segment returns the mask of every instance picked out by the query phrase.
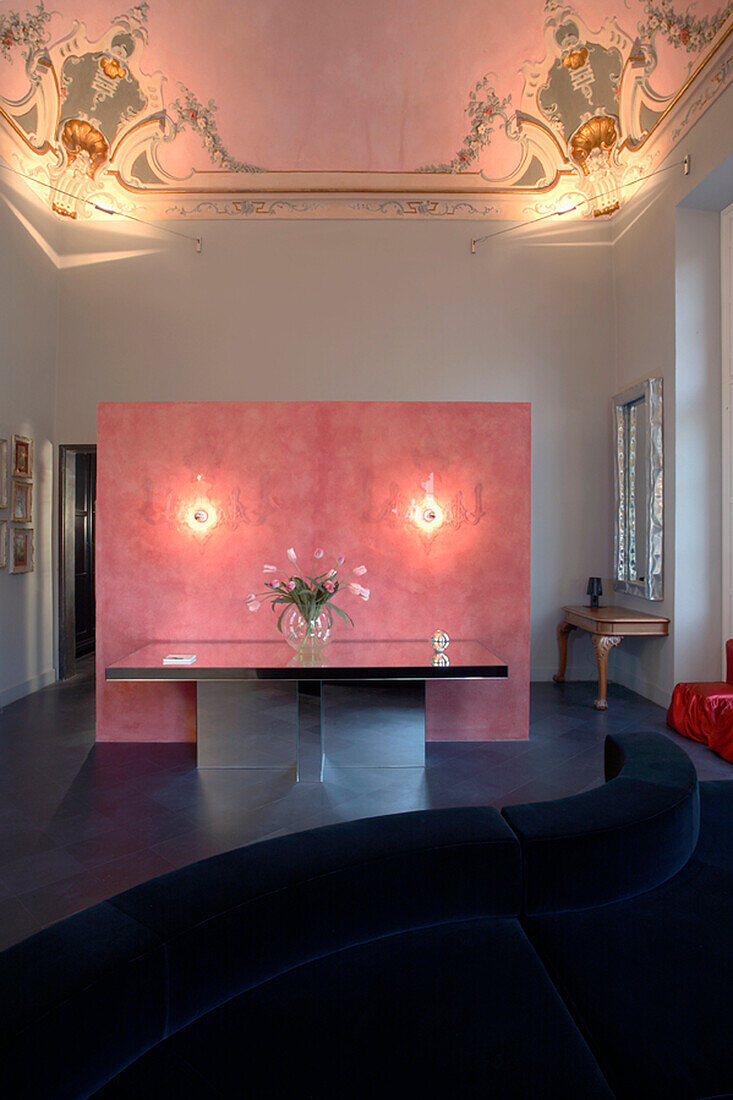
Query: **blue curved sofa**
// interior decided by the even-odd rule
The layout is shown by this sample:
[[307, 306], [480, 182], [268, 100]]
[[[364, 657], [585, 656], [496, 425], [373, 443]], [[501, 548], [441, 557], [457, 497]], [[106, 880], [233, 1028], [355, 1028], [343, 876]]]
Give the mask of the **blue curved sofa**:
[[709, 1097], [733, 1094], [733, 1046], [728, 1039], [733, 992], [733, 783], [699, 783], [687, 754], [662, 735], [638, 733], [606, 738], [606, 785], [573, 798], [504, 808], [464, 808], [409, 813], [345, 823], [245, 847], [165, 875], [69, 918], [0, 954], [0, 1087], [7, 1100], [152, 1098], [335, 1097]]

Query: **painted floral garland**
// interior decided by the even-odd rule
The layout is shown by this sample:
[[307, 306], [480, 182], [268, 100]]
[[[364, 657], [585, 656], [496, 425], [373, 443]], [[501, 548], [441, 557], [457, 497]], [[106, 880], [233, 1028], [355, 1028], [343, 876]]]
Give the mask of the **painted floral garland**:
[[11, 11], [4, 15], [0, 15], [0, 56], [9, 61], [13, 49], [20, 46], [28, 47], [25, 57], [29, 58], [33, 52], [46, 44], [47, 38], [45, 26], [52, 17], [51, 13], [46, 12], [43, 0], [39, 0], [35, 12], [27, 11], [23, 14]]
[[466, 170], [490, 143], [497, 119], [502, 120], [499, 124], [502, 129], [508, 122], [507, 113], [511, 106], [511, 94], [501, 99], [496, 95], [491, 78], [495, 74], [488, 74], [478, 81], [470, 93], [466, 113], [471, 124], [470, 129], [457, 153], [449, 162], [424, 166], [416, 170], [423, 172], [449, 172], [454, 173]]
[[167, 113], [171, 116], [174, 127], [174, 136], [187, 127], [199, 135], [213, 162], [230, 171], [254, 173], [264, 171], [264, 169], [235, 160], [228, 152], [219, 134], [214, 115], [218, 107], [211, 99], [207, 105], [202, 104], [192, 91], [183, 84], [179, 83], [180, 96], [168, 106]]
[[650, 0], [646, 0], [645, 8], [647, 21], [639, 26], [640, 36], [648, 41], [659, 32], [674, 48], [683, 48], [688, 52], [696, 52], [713, 39], [733, 11], [733, 2], [730, 2], [713, 16], [695, 18], [692, 12], [681, 14], [677, 13], [669, 0], [661, 0], [657, 5]]

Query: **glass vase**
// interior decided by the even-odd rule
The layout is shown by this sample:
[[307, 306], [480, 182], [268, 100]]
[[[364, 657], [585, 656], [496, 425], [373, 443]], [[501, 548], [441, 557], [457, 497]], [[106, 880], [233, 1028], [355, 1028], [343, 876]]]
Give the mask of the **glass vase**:
[[317, 649], [323, 647], [329, 639], [332, 627], [329, 615], [323, 610], [317, 617], [309, 620], [301, 614], [297, 607], [293, 606], [285, 612], [281, 625], [282, 633], [289, 644], [296, 650], [307, 648]]

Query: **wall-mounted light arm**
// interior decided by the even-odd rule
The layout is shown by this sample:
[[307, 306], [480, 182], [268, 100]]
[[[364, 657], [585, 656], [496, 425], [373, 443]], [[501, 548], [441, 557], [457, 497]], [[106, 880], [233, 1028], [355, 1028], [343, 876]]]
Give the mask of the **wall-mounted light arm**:
[[170, 234], [195, 243], [197, 254], [202, 252], [202, 238], [190, 236], [157, 223], [146, 220], [78, 195], [74, 195], [67, 191], [43, 180], [37, 179], [19, 171], [0, 161], [1, 168], [31, 183], [45, 187], [53, 192], [82, 202], [105, 215], [121, 217], [156, 230]]
[[[598, 196], [581, 197], [573, 206], [542, 215], [530, 222], [520, 222], [493, 233], [471, 239], [471, 254], [476, 254], [476, 246], [488, 240], [493, 239], [501, 235], [512, 232], [527, 225], [533, 225], [551, 218], [560, 217], [572, 212], [591, 202], [598, 202]], [[682, 161], [675, 162], [622, 184], [618, 185], [618, 190], [622, 190], [627, 187], [633, 186], [660, 174], [682, 166], [684, 175], [688, 175], [690, 171], [690, 156], [688, 153]]]

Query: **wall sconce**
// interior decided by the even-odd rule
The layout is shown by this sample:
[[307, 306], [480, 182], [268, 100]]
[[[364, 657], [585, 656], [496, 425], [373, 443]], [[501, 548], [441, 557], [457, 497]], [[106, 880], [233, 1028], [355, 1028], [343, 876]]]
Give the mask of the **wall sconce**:
[[200, 472], [194, 479], [195, 491], [193, 497], [184, 498], [178, 502], [181, 518], [186, 526], [198, 536], [207, 535], [218, 525], [218, 511], [211, 498], [211, 492], [212, 486], [210, 482], [204, 482], [203, 476]]
[[203, 484], [203, 476], [200, 472], [196, 477], [197, 493], [196, 498], [190, 507], [189, 518], [189, 525], [195, 532], [200, 532], [211, 526], [215, 526], [217, 517], [216, 511], [211, 502], [210, 497]]
[[168, 525], [182, 534], [188, 533], [193, 535], [197, 544], [202, 547], [219, 528], [224, 527], [231, 531], [235, 530], [241, 525], [261, 525], [278, 506], [271, 496], [268, 478], [260, 479], [258, 494], [250, 505], [244, 502], [240, 485], [229, 488], [226, 494], [202, 473], [197, 473], [187, 488], [177, 489], [170, 487], [163, 493], [150, 479], [145, 482], [145, 494], [140, 511], [147, 523], [151, 525]]
[[368, 503], [363, 514], [364, 520], [369, 523], [384, 523], [391, 527], [407, 527], [417, 533], [426, 553], [430, 553], [431, 546], [439, 534], [460, 529], [464, 525], [476, 526], [486, 513], [482, 503], [482, 486], [480, 482], [473, 485], [473, 509], [468, 509], [462, 488], [449, 498], [443, 496], [441, 500], [436, 497], [435, 476], [432, 471], [420, 484], [423, 494], [408, 497], [397, 483], [392, 482], [389, 487], [389, 495], [379, 504], [371, 503], [371, 477], [364, 483]]
[[434, 493], [434, 474], [431, 472], [426, 481], [421, 483], [421, 487], [425, 490], [425, 495], [422, 501], [418, 502], [413, 497], [406, 515], [406, 519], [426, 531], [437, 532], [445, 519], [444, 511], [436, 501]]

